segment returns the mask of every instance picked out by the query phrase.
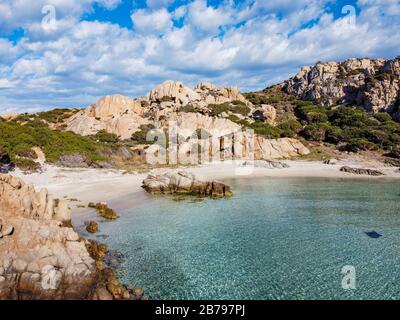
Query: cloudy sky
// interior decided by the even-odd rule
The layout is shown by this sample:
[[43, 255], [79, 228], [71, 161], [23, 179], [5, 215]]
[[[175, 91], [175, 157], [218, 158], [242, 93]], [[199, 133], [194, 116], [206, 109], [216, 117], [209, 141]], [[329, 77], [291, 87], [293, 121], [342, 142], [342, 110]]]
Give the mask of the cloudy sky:
[[102, 95], [118, 93], [134, 97], [146, 94], [153, 86], [168, 79], [179, 80], [192, 87], [199, 81], [207, 81], [222, 85], [236, 85], [243, 91], [262, 89], [268, 85], [279, 82], [296, 73], [301, 66], [313, 64], [318, 61], [332, 61], [355, 57], [393, 58], [400, 55], [400, 0], [339, 0], [335, 1], [303, 0], [137, 0], [0, 0], [0, 112], [31, 111], [56, 107], [85, 107]]

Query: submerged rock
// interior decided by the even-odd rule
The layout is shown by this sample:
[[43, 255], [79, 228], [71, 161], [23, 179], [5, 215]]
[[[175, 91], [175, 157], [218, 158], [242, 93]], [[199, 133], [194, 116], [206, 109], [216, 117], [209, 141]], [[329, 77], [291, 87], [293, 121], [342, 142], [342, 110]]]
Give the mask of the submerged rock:
[[365, 234], [371, 238], [377, 239], [378, 238], [382, 237], [383, 236], [375, 231], [370, 231], [372, 232], [365, 232]]
[[214, 197], [225, 197], [233, 195], [229, 186], [223, 183], [215, 181], [204, 182], [196, 179], [195, 175], [191, 173], [181, 171], [177, 173], [167, 173], [156, 175], [150, 174], [143, 182], [142, 187], [148, 192], [152, 194], [189, 194]]
[[377, 170], [368, 169], [358, 168], [353, 168], [346, 166], [345, 166], [341, 168], [340, 171], [353, 174], [362, 175], [378, 176], [382, 176], [385, 174]]

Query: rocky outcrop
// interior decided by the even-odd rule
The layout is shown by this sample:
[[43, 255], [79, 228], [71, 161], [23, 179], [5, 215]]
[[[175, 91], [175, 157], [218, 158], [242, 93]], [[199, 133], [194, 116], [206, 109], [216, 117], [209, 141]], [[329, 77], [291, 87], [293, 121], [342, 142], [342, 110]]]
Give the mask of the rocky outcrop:
[[273, 106], [269, 105], [262, 104], [260, 108], [255, 109], [254, 113], [253, 114], [253, 118], [256, 120], [262, 121], [269, 124], [270, 125], [275, 126], [276, 124], [277, 111], [276, 110]]
[[167, 173], [155, 175], [151, 174], [143, 181], [142, 187], [148, 192], [152, 194], [186, 194], [215, 197], [221, 197], [232, 196], [232, 193], [229, 186], [217, 181], [204, 182], [197, 179], [194, 174], [182, 171], [175, 173]]
[[244, 167], [248, 166], [252, 166], [256, 168], [273, 169], [283, 169], [291, 167], [287, 164], [283, 162], [276, 161], [260, 160], [256, 160], [254, 161], [247, 161], [243, 162], [242, 166]]
[[377, 170], [368, 169], [358, 168], [353, 168], [346, 166], [345, 166], [341, 168], [340, 171], [353, 174], [360, 175], [378, 176], [382, 176], [385, 175], [381, 172]]
[[98, 168], [100, 167], [100, 165], [88, 159], [85, 155], [79, 153], [75, 153], [73, 154], [60, 156], [59, 161], [58, 159], [57, 165], [62, 166], [60, 167], [75, 168], [87, 168], [91, 167]]
[[172, 113], [179, 111], [184, 107], [196, 108], [196, 110], [202, 110], [207, 111], [207, 106], [211, 104], [221, 104], [234, 101], [240, 101], [249, 106], [252, 106], [239, 91], [234, 87], [221, 88], [209, 83], [201, 83], [193, 89], [187, 87], [182, 83], [169, 80], [157, 86], [149, 92], [147, 96], [134, 100], [130, 98], [119, 95], [113, 95], [104, 97], [86, 109], [78, 112], [66, 120], [65, 125], [65, 129], [85, 136], [94, 134], [102, 130], [118, 135], [122, 139], [128, 139], [136, 132], [140, 130], [140, 126], [143, 125], [156, 122], [161, 118], [167, 121]]
[[239, 92], [238, 87], [229, 87], [221, 88], [211, 83], [205, 82], [201, 82], [195, 87], [194, 91], [201, 96], [202, 100], [207, 104], [222, 104], [227, 102], [236, 101], [240, 101], [244, 103], [249, 106], [252, 104]]
[[0, 175], [0, 300], [5, 299], [128, 299], [130, 295], [127, 289], [119, 284], [112, 271], [104, 266], [101, 260], [105, 253], [106, 248], [92, 241], [87, 241], [81, 238], [70, 226], [71, 213], [66, 201], [55, 199], [44, 189], [36, 193], [33, 186], [25, 183], [18, 178], [7, 175]]
[[293, 95], [301, 99], [315, 102], [330, 106], [332, 105], [348, 103], [361, 106], [367, 110], [373, 112], [386, 111], [393, 115], [394, 118], [400, 120], [399, 106], [400, 98], [400, 57], [393, 60], [350, 59], [340, 63], [334, 62], [320, 62], [312, 67], [305, 67], [294, 77], [285, 82], [282, 86], [285, 92]]
[[201, 96], [193, 90], [187, 87], [181, 82], [176, 82], [169, 80], [157, 86], [152, 90], [149, 93], [147, 97], [150, 103], [156, 103], [169, 102], [175, 106], [182, 106], [186, 105], [191, 102], [198, 102], [202, 100]]
[[140, 125], [149, 123], [144, 114], [146, 111], [142, 106], [140, 101], [119, 95], [111, 95], [102, 98], [88, 108], [77, 113], [65, 121], [65, 129], [84, 136], [91, 135], [103, 130], [112, 133], [114, 133], [123, 139], [129, 139], [133, 133], [139, 129]]
[[61, 226], [70, 219], [70, 211], [65, 201], [53, 199], [48, 193], [46, 189], [36, 192], [31, 185], [26, 184], [18, 178], [0, 174], [0, 299], [84, 299], [90, 297], [97, 280], [97, 272], [93, 260], [86, 249], [84, 242], [72, 228]]
[[294, 157], [302, 156], [307, 155], [310, 153], [309, 149], [302, 144], [299, 140], [291, 138], [270, 139], [266, 139], [257, 135], [254, 140], [254, 158], [260, 160], [265, 160], [288, 159]]

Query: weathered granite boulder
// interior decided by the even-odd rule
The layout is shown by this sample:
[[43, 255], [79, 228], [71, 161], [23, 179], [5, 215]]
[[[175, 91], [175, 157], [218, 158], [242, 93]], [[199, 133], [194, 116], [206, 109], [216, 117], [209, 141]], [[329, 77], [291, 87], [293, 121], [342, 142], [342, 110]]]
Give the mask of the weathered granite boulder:
[[[63, 226], [70, 221], [70, 210], [64, 200], [56, 200], [44, 189], [36, 193], [33, 186], [25, 183], [18, 178], [7, 175], [0, 175], [0, 299], [99, 299], [107, 296], [104, 291], [108, 284], [107, 280], [103, 276], [97, 257], [90, 252], [87, 247], [88, 242], [80, 237], [72, 228]], [[109, 292], [114, 299], [124, 299], [130, 296], [126, 289], [120, 289], [119, 295]], [[114, 278], [112, 283], [117, 286]]]
[[61, 223], [70, 220], [70, 211], [64, 200], [56, 201], [43, 189], [38, 194], [31, 185], [27, 185], [20, 179], [6, 175], [0, 175], [0, 299], [83, 299], [90, 298], [97, 279], [97, 271], [93, 260], [86, 249], [84, 242], [72, 228], [63, 227]]
[[377, 170], [368, 169], [358, 168], [353, 168], [346, 166], [345, 166], [341, 168], [340, 171], [353, 174], [362, 175], [378, 176], [382, 176], [385, 174]]
[[148, 192], [152, 194], [189, 194], [214, 197], [225, 197], [233, 195], [229, 186], [218, 181], [205, 182], [197, 180], [194, 174], [187, 172], [181, 171], [179, 172], [167, 173], [156, 175], [150, 174], [143, 182], [142, 187]]
[[140, 126], [149, 122], [142, 114], [147, 111], [142, 106], [140, 101], [119, 95], [113, 95], [109, 96], [105, 96], [86, 109], [75, 114], [66, 121], [66, 130], [72, 131], [78, 134], [86, 136], [94, 134], [102, 130], [112, 133], [114, 133], [124, 139], [129, 139], [135, 131], [137, 131]]

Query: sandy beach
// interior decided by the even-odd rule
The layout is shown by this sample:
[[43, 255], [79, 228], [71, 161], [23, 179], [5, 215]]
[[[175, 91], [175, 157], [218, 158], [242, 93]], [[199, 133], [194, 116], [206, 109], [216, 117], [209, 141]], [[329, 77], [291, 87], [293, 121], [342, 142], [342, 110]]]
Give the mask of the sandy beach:
[[[243, 167], [238, 163], [220, 162], [182, 169], [155, 169], [147, 173], [128, 173], [123, 171], [106, 169], [76, 169], [62, 168], [45, 165], [41, 173], [25, 174], [18, 170], [12, 174], [22, 178], [27, 182], [34, 184], [37, 190], [46, 187], [55, 197], [72, 199], [74, 213], [79, 211], [90, 202], [106, 202], [111, 203], [119, 209], [132, 205], [136, 202], [141, 201], [148, 196], [141, 187], [143, 181], [149, 173], [160, 173], [169, 170], [182, 170], [193, 172], [201, 180], [218, 180], [223, 181], [229, 179], [256, 179], [279, 178], [323, 178], [356, 179], [400, 179], [400, 172], [398, 168], [386, 166], [381, 163], [373, 161], [369, 162], [359, 159], [341, 160], [336, 164], [330, 165], [315, 161], [295, 161], [291, 160], [283, 161], [291, 167], [283, 169], [276, 169], [260, 168], [249, 166]], [[348, 166], [360, 168], [368, 168], [378, 170], [386, 174], [381, 177], [348, 174], [340, 171], [341, 166]]]

